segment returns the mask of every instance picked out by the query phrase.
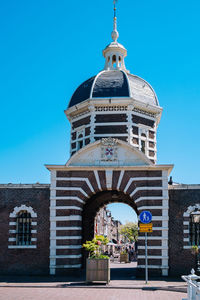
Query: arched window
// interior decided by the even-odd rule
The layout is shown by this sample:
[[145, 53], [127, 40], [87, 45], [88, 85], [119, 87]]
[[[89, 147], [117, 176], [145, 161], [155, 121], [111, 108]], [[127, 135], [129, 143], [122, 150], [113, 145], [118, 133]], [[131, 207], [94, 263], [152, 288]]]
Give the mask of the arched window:
[[189, 235], [191, 245], [195, 245], [199, 246], [200, 244], [200, 210], [194, 210], [190, 215], [190, 222], [189, 231], [190, 237]]
[[116, 55], [113, 55], [112, 58], [112, 64], [115, 69], [116, 66], [116, 62], [117, 58], [116, 60]]
[[141, 150], [145, 155], [146, 149], [146, 144], [144, 140], [141, 140]]
[[31, 214], [25, 210], [21, 210], [17, 215], [16, 230], [16, 245], [31, 245]]
[[[82, 148], [83, 146], [83, 140], [79, 140], [81, 141], [78, 141], [78, 150]], [[83, 134], [80, 134], [78, 137], [78, 139], [82, 139], [83, 138]]]

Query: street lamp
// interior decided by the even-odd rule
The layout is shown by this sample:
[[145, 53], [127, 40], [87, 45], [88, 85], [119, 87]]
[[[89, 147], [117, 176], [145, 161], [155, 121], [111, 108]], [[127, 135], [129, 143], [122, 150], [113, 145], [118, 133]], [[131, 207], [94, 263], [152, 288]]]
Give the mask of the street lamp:
[[[195, 244], [198, 247], [200, 244], [200, 215], [200, 211], [195, 211], [191, 213], [192, 230], [193, 235], [191, 236], [193, 237], [191, 242]], [[196, 253], [195, 258], [196, 256], [196, 270], [199, 274], [200, 272], [200, 258], [199, 249]]]

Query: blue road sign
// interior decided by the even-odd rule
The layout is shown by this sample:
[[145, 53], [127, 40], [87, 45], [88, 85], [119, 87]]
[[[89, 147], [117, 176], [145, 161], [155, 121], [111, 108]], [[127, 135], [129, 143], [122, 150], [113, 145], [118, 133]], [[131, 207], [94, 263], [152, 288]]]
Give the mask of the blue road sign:
[[142, 223], [147, 224], [151, 222], [152, 220], [152, 216], [151, 212], [147, 211], [144, 211], [140, 213], [139, 218], [141, 222]]

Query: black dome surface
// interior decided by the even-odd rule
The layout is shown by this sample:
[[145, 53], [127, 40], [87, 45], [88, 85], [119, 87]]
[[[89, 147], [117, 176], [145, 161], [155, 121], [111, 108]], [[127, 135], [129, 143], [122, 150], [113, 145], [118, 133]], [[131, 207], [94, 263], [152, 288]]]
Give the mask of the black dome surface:
[[97, 75], [96, 81], [93, 88], [92, 94], [92, 98], [115, 97], [129, 97], [129, 91], [127, 78], [123, 71], [108, 71], [106, 72], [102, 72], [98, 77]]
[[68, 107], [71, 107], [81, 102], [82, 102], [90, 97], [91, 88], [93, 83], [96, 76], [93, 76], [84, 82], [77, 88], [72, 96]]
[[129, 97], [129, 87], [127, 78], [124, 72], [122, 71], [117, 70], [111, 71], [104, 71], [89, 79], [82, 83], [76, 90], [72, 96], [68, 108], [73, 106], [84, 101], [85, 100], [91, 97], [92, 98], [102, 98], [107, 97], [105, 98], [114, 97]]

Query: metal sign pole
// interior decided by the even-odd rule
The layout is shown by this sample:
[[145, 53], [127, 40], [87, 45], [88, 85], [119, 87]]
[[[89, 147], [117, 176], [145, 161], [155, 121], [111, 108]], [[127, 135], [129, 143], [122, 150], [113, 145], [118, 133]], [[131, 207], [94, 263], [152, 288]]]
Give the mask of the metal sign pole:
[[145, 233], [145, 279], [146, 283], [145, 281], [146, 285], [148, 282], [148, 268], [147, 253], [147, 233]]

